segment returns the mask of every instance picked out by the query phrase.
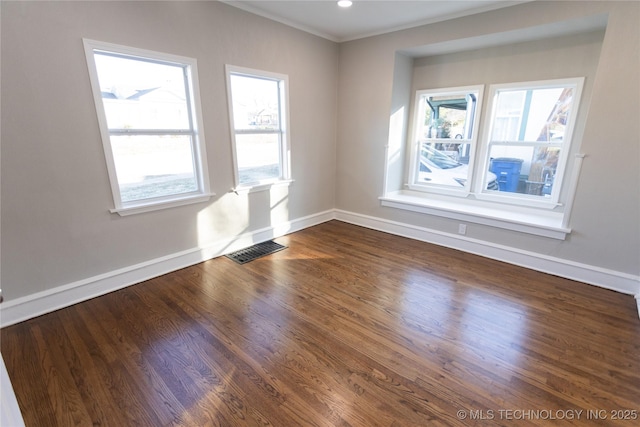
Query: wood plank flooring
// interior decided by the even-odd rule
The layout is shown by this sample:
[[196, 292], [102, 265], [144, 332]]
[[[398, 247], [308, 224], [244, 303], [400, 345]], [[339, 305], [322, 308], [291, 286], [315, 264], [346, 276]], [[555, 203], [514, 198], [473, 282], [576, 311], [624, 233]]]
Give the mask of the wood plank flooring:
[[640, 425], [640, 322], [633, 297], [491, 260], [338, 222], [332, 221], [275, 240], [289, 248], [241, 266], [223, 256], [2, 330], [1, 350], [27, 426], [357, 426], [578, 425]]

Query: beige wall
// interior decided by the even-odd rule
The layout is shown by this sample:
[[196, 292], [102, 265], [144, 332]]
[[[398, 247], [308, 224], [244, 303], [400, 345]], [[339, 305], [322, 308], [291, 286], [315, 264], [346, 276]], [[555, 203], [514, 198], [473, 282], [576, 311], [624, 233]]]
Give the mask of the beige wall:
[[[575, 154], [580, 153], [593, 85], [595, 79], [604, 33], [603, 29], [579, 34], [554, 37], [550, 39], [525, 42], [470, 51], [416, 58], [413, 62], [411, 95], [409, 129], [413, 128], [413, 108], [415, 104], [415, 94], [416, 90], [468, 86], [480, 84], [484, 86], [484, 95], [478, 129], [481, 139], [489, 114], [489, 85], [505, 83], [535, 81], [579, 77], [584, 78], [581, 100], [578, 110], [577, 125], [574, 131], [575, 143], [568, 154], [569, 162], [566, 175], [571, 176]], [[563, 185], [560, 201], [568, 201], [569, 185]], [[402, 190], [401, 185], [394, 190]]]
[[[458, 221], [379, 206], [378, 198], [384, 191], [398, 189], [399, 160], [390, 159], [391, 176], [384, 182], [385, 145], [394, 146], [394, 135], [389, 135], [390, 116], [401, 106], [403, 96], [397, 92], [406, 90], [397, 73], [415, 79], [413, 89], [423, 85], [427, 88], [533, 80], [548, 78], [587, 76], [587, 98], [591, 94], [591, 103], [582, 110], [578, 147], [586, 155], [570, 223], [573, 230], [566, 241], [562, 241], [479, 225], [467, 227], [467, 237], [498, 246], [514, 248], [546, 256], [637, 276], [640, 272], [640, 127], [639, 36], [640, 5], [636, 2], [534, 2], [477, 15], [341, 44], [340, 49], [337, 172], [336, 208], [346, 211], [452, 234], [457, 234]], [[407, 58], [397, 54], [419, 46], [440, 45], [462, 39], [472, 41], [478, 37], [576, 20], [608, 13], [605, 35], [592, 33], [558, 39], [552, 39], [474, 52], [467, 55], [457, 53], [430, 59], [414, 61], [414, 69], [407, 71]], [[543, 60], [546, 56], [554, 59], [545, 67]], [[567, 60], [570, 64], [558, 65], [561, 60]]]
[[[570, 226], [575, 230], [565, 242], [482, 226], [468, 227], [469, 238], [634, 275], [640, 274], [640, 171], [640, 91], [639, 36], [640, 4], [633, 2], [537, 2], [351, 42], [337, 44], [217, 2], [1, 2], [1, 10], [1, 257], [1, 278], [5, 301], [46, 291], [151, 260], [335, 208], [401, 223], [456, 234], [457, 221], [380, 207], [379, 196], [383, 194], [386, 145], [389, 141], [390, 113], [410, 100], [413, 61], [397, 52], [412, 47], [474, 37], [607, 13], [608, 21], [590, 88], [591, 96], [580, 147], [586, 155]], [[123, 218], [108, 211], [113, 205], [82, 44], [82, 37], [197, 58], [211, 186], [217, 195], [209, 202]], [[290, 87], [293, 185], [289, 188], [240, 196], [228, 193], [233, 180], [224, 70], [224, 63], [288, 74]], [[386, 182], [387, 188], [398, 187], [403, 158], [392, 165], [396, 175]], [[402, 148], [401, 127], [392, 142]], [[539, 42], [540, 49], [553, 48]]]
[[[2, 204], [2, 288], [6, 301], [50, 289], [179, 252], [334, 208], [335, 150], [338, 46], [334, 43], [217, 2], [1, 2]], [[211, 188], [217, 194], [210, 202], [126, 217], [108, 213], [113, 204], [81, 38], [97, 40], [197, 58]], [[224, 69], [226, 63], [289, 75], [293, 185], [286, 189], [242, 195], [227, 194], [233, 183], [232, 160]]]

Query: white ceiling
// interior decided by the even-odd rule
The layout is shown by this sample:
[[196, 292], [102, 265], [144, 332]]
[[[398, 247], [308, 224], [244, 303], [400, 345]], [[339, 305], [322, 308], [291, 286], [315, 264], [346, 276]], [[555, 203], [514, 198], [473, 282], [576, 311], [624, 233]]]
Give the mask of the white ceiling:
[[525, 2], [523, 1], [489, 0], [414, 0], [410, 1], [396, 0], [353, 0], [353, 5], [346, 9], [338, 6], [336, 0], [297, 0], [279, 1], [261, 0], [255, 1], [233, 0], [220, 0], [225, 3], [337, 42], [347, 41], [445, 20], [510, 6]]

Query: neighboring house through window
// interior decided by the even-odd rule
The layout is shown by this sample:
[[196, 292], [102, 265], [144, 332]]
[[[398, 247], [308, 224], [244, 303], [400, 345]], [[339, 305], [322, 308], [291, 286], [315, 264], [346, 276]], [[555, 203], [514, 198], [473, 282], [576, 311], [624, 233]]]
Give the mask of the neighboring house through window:
[[273, 184], [290, 182], [289, 152], [287, 96], [288, 76], [279, 74], [227, 65], [227, 79], [235, 172], [235, 190], [257, 190], [267, 188]]
[[86, 53], [115, 205], [114, 211], [123, 215], [207, 200], [210, 196], [198, 88], [196, 63], [195, 59], [88, 40], [84, 40]]
[[[498, 177], [499, 188], [491, 190], [483, 189], [482, 192], [492, 200], [527, 205], [555, 207], [559, 201], [560, 191], [563, 184], [567, 158], [570, 148], [583, 82], [582, 78], [560, 80], [496, 85], [491, 87], [492, 110], [489, 127], [483, 149], [483, 165]], [[486, 181], [488, 172], [481, 178]]]

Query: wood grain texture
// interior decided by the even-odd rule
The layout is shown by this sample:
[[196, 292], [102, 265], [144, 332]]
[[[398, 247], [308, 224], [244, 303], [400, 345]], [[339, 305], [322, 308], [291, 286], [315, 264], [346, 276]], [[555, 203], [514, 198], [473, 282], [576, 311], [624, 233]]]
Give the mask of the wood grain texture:
[[[640, 418], [640, 326], [633, 297], [472, 255], [333, 221], [276, 240], [290, 248], [241, 266], [223, 256], [2, 330], [1, 350], [27, 426], [246, 426], [386, 426], [547, 425], [553, 421], [568, 425], [638, 425]], [[615, 410], [628, 410], [630, 420], [614, 420]]]

